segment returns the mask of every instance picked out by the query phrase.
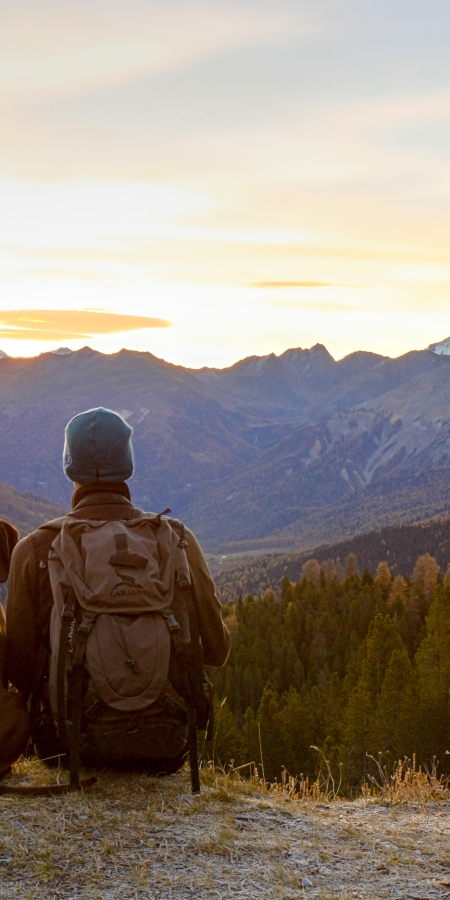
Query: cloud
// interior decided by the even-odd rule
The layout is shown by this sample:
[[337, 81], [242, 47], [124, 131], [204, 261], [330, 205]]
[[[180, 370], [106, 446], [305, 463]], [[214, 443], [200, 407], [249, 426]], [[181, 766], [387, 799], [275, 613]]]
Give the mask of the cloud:
[[0, 332], [0, 338], [23, 340], [53, 341], [90, 338], [96, 335], [105, 335], [151, 328], [168, 328], [172, 323], [163, 319], [90, 310], [35, 310], [8, 310], [0, 311], [0, 326], [4, 328]]
[[325, 288], [336, 287], [357, 288], [361, 288], [361, 285], [346, 284], [346, 285], [325, 282], [307, 281], [262, 281], [253, 283], [249, 286], [256, 288]]
[[125, 4], [118, 0], [82, 0], [75, 4], [62, 4], [53, 0], [46, 0], [38, 7], [30, 0], [23, 0], [17, 7], [13, 4], [2, 10], [0, 100], [7, 103], [92, 91], [184, 67], [233, 49], [290, 37], [294, 34], [310, 34], [311, 26], [307, 18], [288, 11], [250, 6], [240, 3], [215, 4], [204, 0], [186, 0], [181, 4], [168, 0], [163, 5], [156, 0], [134, 0]]

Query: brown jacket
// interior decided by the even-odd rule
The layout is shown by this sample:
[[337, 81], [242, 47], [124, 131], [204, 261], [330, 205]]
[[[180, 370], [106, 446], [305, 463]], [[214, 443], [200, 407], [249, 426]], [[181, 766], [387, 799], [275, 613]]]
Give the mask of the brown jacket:
[[[7, 675], [12, 684], [28, 696], [32, 689], [39, 647], [43, 643], [49, 646], [49, 622], [53, 599], [48, 575], [47, 560], [50, 547], [58, 532], [58, 526], [48, 523], [18, 542], [13, 552], [8, 587], [7, 616]], [[194, 535], [186, 528], [187, 552], [193, 588], [197, 600], [199, 613], [199, 629], [203, 647], [205, 665], [220, 667], [227, 661], [230, 645], [230, 636], [222, 620], [220, 604], [215, 593], [215, 588], [201, 549]], [[110, 483], [103, 482], [86, 485], [77, 489], [72, 497], [73, 512], [80, 518], [111, 520], [134, 518], [142, 513], [131, 504], [128, 487], [124, 482]]]

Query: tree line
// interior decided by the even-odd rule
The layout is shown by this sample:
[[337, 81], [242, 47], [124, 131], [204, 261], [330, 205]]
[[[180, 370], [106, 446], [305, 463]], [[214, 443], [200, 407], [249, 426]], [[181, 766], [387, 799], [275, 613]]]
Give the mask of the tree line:
[[418, 763], [430, 766], [433, 756], [439, 758], [441, 771], [450, 773], [450, 703], [450, 567], [443, 575], [435, 558], [428, 553], [419, 557], [410, 578], [393, 574], [386, 561], [379, 564], [374, 576], [367, 570], [360, 574], [356, 557], [351, 553], [344, 569], [340, 563], [307, 560], [298, 583], [282, 578], [279, 596], [268, 590], [263, 596], [239, 598], [223, 609], [232, 637], [232, 652], [226, 668], [212, 673], [217, 698], [215, 740], [211, 750], [217, 762], [239, 766], [254, 762], [263, 767], [265, 779], [273, 781], [286, 769], [292, 776], [316, 777], [319, 747], [345, 791], [353, 790], [374, 771], [373, 755], [389, 766], [402, 757], [416, 755]]
[[[239, 594], [246, 596], [249, 592], [254, 596], [263, 594], [268, 588], [278, 592], [283, 575], [296, 581], [304, 563], [314, 556], [320, 564], [328, 564], [330, 560], [346, 560], [351, 553], [356, 555], [362, 570], [366, 567], [374, 576], [379, 562], [386, 559], [393, 573], [411, 577], [417, 557], [431, 553], [444, 572], [450, 557], [450, 516], [410, 525], [393, 525], [374, 531], [358, 534], [350, 539], [309, 549], [304, 552], [274, 553], [246, 557], [239, 560], [227, 556], [223, 558], [220, 573], [216, 578], [216, 588], [223, 603], [234, 601]], [[345, 572], [345, 566], [340, 568]]]

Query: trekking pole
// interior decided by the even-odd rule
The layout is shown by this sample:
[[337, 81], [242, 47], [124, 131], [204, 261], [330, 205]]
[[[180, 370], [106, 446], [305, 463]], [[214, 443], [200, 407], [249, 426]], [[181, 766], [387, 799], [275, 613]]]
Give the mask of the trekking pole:
[[188, 740], [190, 767], [191, 784], [192, 794], [200, 793], [200, 785], [199, 764], [198, 755], [197, 732], [197, 725], [196, 710], [190, 702], [187, 707], [188, 727]]
[[171, 636], [179, 668], [181, 687], [181, 693], [186, 704], [188, 731], [188, 745], [192, 794], [200, 793], [200, 782], [197, 737], [197, 716], [193, 698], [194, 696], [189, 675], [189, 649], [183, 645], [179, 635], [180, 627], [173, 614], [167, 614], [165, 617]]
[[78, 790], [80, 786], [79, 778], [80, 760], [81, 716], [81, 689], [82, 671], [77, 671], [74, 677], [72, 687], [73, 708], [72, 711], [72, 725], [70, 745], [70, 762], [69, 766], [70, 776], [70, 786], [72, 790]]
[[72, 675], [72, 730], [70, 742], [70, 785], [72, 790], [80, 790], [80, 784], [79, 776], [80, 762], [81, 725], [82, 715], [82, 682], [87, 641], [97, 614], [88, 612], [83, 615], [82, 620], [76, 631], [76, 640], [74, 648], [74, 653]]

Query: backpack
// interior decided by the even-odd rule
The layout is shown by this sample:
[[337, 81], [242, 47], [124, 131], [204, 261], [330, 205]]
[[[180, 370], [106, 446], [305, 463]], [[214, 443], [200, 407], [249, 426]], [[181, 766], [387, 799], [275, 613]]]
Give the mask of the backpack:
[[79, 787], [80, 756], [93, 761], [164, 759], [170, 772], [170, 761], [178, 761], [189, 753], [193, 793], [200, 790], [197, 744], [197, 728], [206, 728], [210, 703], [204, 688], [203, 658], [196, 606], [185, 549], [187, 544], [182, 523], [157, 515], [140, 513], [136, 519], [107, 521], [65, 516], [49, 553], [48, 568], [53, 597], [50, 628], [49, 696], [60, 744], [70, 750], [70, 786]]

